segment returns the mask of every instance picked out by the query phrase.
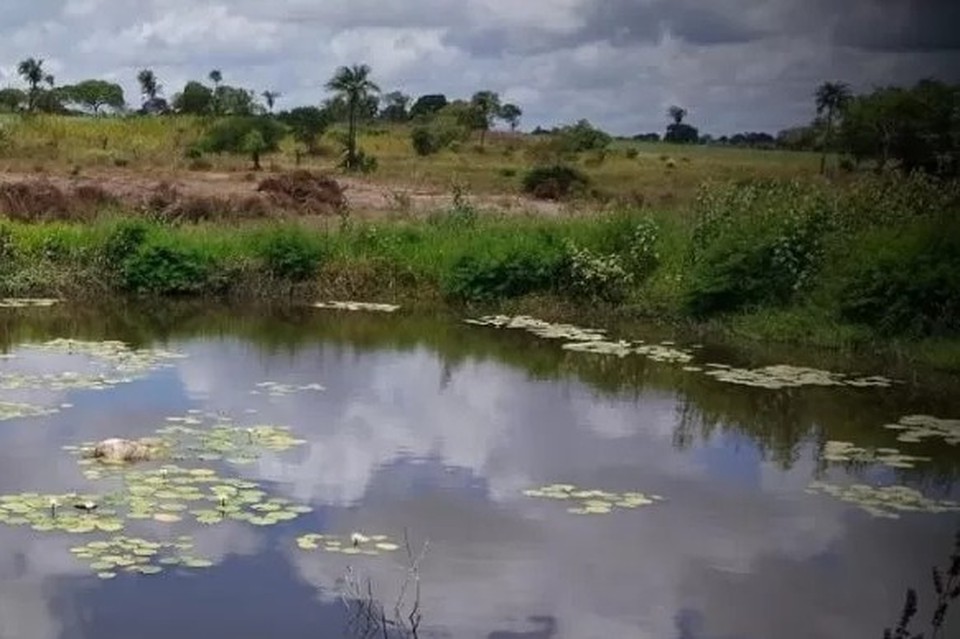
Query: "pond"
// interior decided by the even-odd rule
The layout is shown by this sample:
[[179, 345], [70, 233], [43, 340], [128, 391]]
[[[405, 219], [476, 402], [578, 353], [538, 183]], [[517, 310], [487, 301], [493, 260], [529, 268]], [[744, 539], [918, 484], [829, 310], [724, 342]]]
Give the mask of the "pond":
[[[923, 630], [932, 611], [931, 567], [946, 564], [960, 520], [960, 418], [956, 380], [921, 371], [885, 370], [881, 363], [773, 351], [747, 352], [625, 324], [607, 333], [497, 318], [468, 323], [457, 317], [314, 308], [256, 309], [166, 306], [148, 309], [54, 306], [0, 309], [0, 639], [298, 638], [376, 636], [384, 618], [393, 637], [417, 622], [419, 637], [762, 639], [878, 637], [898, 619], [907, 587], [918, 589]], [[131, 440], [150, 460], [112, 465], [94, 458], [93, 444], [113, 437]], [[956, 610], [944, 636], [959, 625]]]

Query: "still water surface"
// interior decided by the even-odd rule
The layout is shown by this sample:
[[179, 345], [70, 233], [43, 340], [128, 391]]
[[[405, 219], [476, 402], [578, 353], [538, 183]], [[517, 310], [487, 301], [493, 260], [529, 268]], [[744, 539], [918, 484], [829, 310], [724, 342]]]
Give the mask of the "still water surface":
[[[923, 622], [930, 613], [929, 567], [947, 560], [960, 512], [902, 512], [898, 519], [876, 518], [855, 504], [806, 491], [811, 482], [911, 486], [933, 500], [960, 500], [960, 448], [936, 439], [901, 444], [885, 425], [911, 413], [960, 418], [956, 381], [919, 373], [892, 388], [812, 387], [769, 389], [726, 384], [675, 363], [570, 352], [527, 333], [464, 325], [455, 319], [292, 310], [276, 312], [202, 309], [147, 311], [60, 308], [0, 311], [0, 374], [1, 400], [59, 409], [57, 413], [0, 420], [0, 495], [86, 493], [103, 490], [63, 447], [112, 437], [147, 438], [178, 416], [212, 413], [232, 417], [234, 425], [288, 425], [305, 444], [240, 465], [217, 460], [203, 465], [314, 510], [268, 527], [228, 520], [203, 527], [187, 516], [182, 522], [128, 521], [122, 534], [162, 542], [187, 534], [212, 567], [198, 571], [171, 567], [156, 575], [122, 574], [104, 581], [69, 549], [112, 534], [73, 534], [0, 524], [0, 639], [316, 638], [348, 636], [349, 612], [337, 588], [349, 565], [391, 608], [408, 565], [403, 552], [353, 556], [300, 549], [296, 538], [307, 533], [403, 536], [405, 528], [415, 549], [430, 540], [421, 568], [422, 636], [510, 639], [568, 638], [787, 639], [878, 637], [897, 618], [906, 587], [919, 588]], [[26, 375], [98, 371], [102, 363], [86, 355], [33, 347], [54, 338], [117, 340], [185, 355], [139, 372], [132, 381], [99, 389], [23, 383]], [[663, 496], [661, 503], [600, 515], [569, 515], [569, 502], [524, 496], [523, 491], [558, 483], [589, 489]], [[821, 450], [829, 439], [932, 458], [905, 469], [826, 461]], [[749, 366], [783, 363], [782, 355], [741, 353], [709, 344], [694, 353], [694, 364], [712, 362]], [[272, 394], [264, 381], [297, 388]], [[829, 362], [847, 373], [866, 364]], [[945, 636], [960, 626], [955, 610]]]

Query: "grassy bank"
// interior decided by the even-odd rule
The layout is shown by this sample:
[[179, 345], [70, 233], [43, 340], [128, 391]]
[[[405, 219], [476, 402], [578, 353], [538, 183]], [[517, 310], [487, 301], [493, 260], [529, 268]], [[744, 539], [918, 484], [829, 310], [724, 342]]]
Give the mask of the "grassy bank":
[[745, 338], [845, 348], [888, 348], [960, 371], [960, 190], [956, 185], [914, 179], [861, 180], [842, 189], [785, 182], [706, 185], [693, 206], [679, 211], [627, 210], [615, 215], [553, 219], [517, 216], [488, 216], [463, 205], [419, 221], [372, 223], [345, 221], [336, 228], [320, 230], [291, 222], [243, 225], [170, 225], [108, 216], [90, 224], [0, 224], [0, 295], [78, 297], [111, 295], [210, 296], [271, 300], [329, 298], [399, 301], [405, 304], [468, 305], [570, 317], [584, 312], [649, 317], [721, 331]]

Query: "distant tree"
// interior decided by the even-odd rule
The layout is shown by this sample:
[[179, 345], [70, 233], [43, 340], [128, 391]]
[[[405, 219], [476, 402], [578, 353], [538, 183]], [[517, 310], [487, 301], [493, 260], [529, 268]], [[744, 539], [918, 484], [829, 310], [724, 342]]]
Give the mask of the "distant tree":
[[221, 71], [217, 69], [213, 69], [208, 73], [208, 78], [214, 85], [213, 93], [212, 110], [215, 115], [220, 115], [222, 111], [220, 103], [220, 94], [221, 84], [223, 80], [223, 76]]
[[651, 133], [646, 133], [634, 135], [633, 138], [634, 140], [648, 142], [660, 142], [660, 134], [653, 132]]
[[555, 134], [563, 152], [573, 154], [590, 151], [601, 151], [607, 148], [612, 141], [611, 136], [603, 131], [595, 127], [587, 119], [582, 119], [573, 125], [562, 127]]
[[257, 105], [254, 91], [228, 85], [219, 85], [214, 92], [213, 108], [216, 115], [244, 116], [254, 115], [263, 110], [261, 105]]
[[0, 109], [12, 112], [19, 111], [27, 102], [27, 93], [17, 88], [9, 87], [0, 89]]
[[269, 90], [264, 90], [261, 94], [265, 101], [268, 109], [271, 114], [273, 112], [276, 101], [283, 96], [281, 92]]
[[308, 154], [316, 154], [318, 149], [317, 142], [329, 126], [331, 122], [326, 111], [314, 106], [296, 107], [288, 112], [283, 112], [277, 118], [289, 127], [295, 140], [305, 146]]
[[233, 117], [220, 120], [209, 130], [201, 142], [201, 147], [208, 152], [221, 153], [242, 153], [250, 156], [254, 170], [261, 170], [261, 155], [277, 150], [282, 139], [286, 132], [286, 128], [272, 117], [264, 116], [254, 116], [252, 117]]
[[826, 170], [826, 164], [827, 154], [832, 145], [835, 120], [836, 116], [843, 110], [850, 98], [850, 91], [849, 86], [841, 82], [825, 82], [818, 87], [815, 93], [816, 112], [818, 116], [825, 115], [824, 122], [825, 132], [821, 160], [820, 173], [824, 174]]
[[786, 129], [779, 131], [776, 137], [776, 143], [778, 147], [791, 150], [800, 151], [810, 151], [816, 149], [817, 130], [811, 126], [801, 126]]
[[485, 89], [474, 94], [471, 99], [471, 105], [476, 112], [475, 124], [475, 128], [480, 131], [480, 146], [484, 145], [486, 134], [500, 113], [501, 105], [499, 94]]
[[344, 66], [338, 69], [333, 77], [326, 85], [327, 89], [333, 91], [347, 103], [348, 109], [348, 124], [347, 151], [345, 161], [345, 167], [350, 170], [360, 169], [361, 159], [357, 152], [357, 130], [358, 108], [362, 102], [372, 95], [379, 93], [379, 88], [370, 78], [371, 68], [364, 64], [348, 67]]
[[669, 106], [668, 115], [674, 124], [678, 125], [682, 124], [684, 119], [688, 114], [687, 110], [677, 105]]
[[142, 98], [142, 104], [141, 113], [146, 114], [162, 114], [168, 112], [169, 108], [167, 101], [160, 96], [162, 87], [153, 71], [148, 69], [143, 69], [138, 74], [137, 78], [140, 86]]
[[37, 99], [40, 91], [40, 85], [44, 81], [45, 77], [43, 66], [44, 60], [30, 57], [22, 61], [18, 64], [18, 72], [29, 85], [29, 90], [27, 94], [28, 111], [35, 112]]
[[411, 97], [399, 91], [394, 91], [384, 95], [382, 101], [384, 105], [380, 113], [380, 117], [385, 120], [392, 122], [404, 122], [408, 120], [410, 115], [408, 109], [411, 101]]
[[410, 111], [410, 117], [415, 119], [419, 118], [432, 116], [448, 105], [448, 101], [445, 95], [441, 94], [426, 94], [417, 99]]
[[208, 75], [208, 77], [214, 85], [215, 87], [219, 86], [223, 79], [222, 72], [217, 69], [213, 69]]
[[519, 125], [519, 123], [523, 113], [520, 107], [512, 103], [508, 103], [501, 106], [499, 114], [499, 118], [501, 119], [509, 125], [511, 131], [515, 132]]
[[125, 104], [123, 89], [118, 84], [96, 79], [91, 79], [61, 88], [61, 95], [67, 102], [79, 105], [93, 112], [94, 115], [98, 115], [103, 107], [109, 107], [115, 110], [122, 110]]
[[213, 91], [208, 87], [196, 81], [189, 81], [181, 92], [174, 96], [172, 103], [173, 107], [178, 113], [196, 115], [204, 115], [212, 113], [213, 101]]

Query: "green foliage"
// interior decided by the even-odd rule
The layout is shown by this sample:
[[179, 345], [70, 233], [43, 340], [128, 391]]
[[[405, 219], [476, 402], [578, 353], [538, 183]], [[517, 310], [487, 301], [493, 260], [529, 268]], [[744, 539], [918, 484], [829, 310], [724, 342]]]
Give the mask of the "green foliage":
[[102, 254], [102, 259], [108, 270], [117, 274], [122, 268], [127, 259], [134, 255], [146, 241], [149, 227], [142, 221], [124, 220], [111, 229], [103, 245]]
[[603, 254], [579, 247], [571, 241], [567, 246], [566, 253], [564, 292], [580, 299], [614, 302], [622, 302], [628, 295], [633, 279], [623, 259], [618, 254]]
[[276, 151], [286, 131], [285, 127], [270, 116], [258, 117], [233, 117], [219, 121], [209, 130], [201, 142], [201, 146], [205, 151], [217, 153], [239, 153], [251, 155], [254, 163], [258, 165], [259, 155]]
[[589, 184], [589, 178], [580, 171], [573, 167], [561, 164], [557, 165], [536, 167], [527, 172], [523, 178], [523, 190], [537, 198], [559, 200], [584, 191]]
[[277, 228], [260, 237], [256, 247], [256, 254], [262, 261], [267, 271], [274, 277], [295, 282], [308, 281], [316, 276], [322, 263], [324, 255], [323, 247], [316, 235], [309, 234], [306, 230], [298, 228]]
[[953, 215], [943, 215], [929, 221], [915, 223], [909, 228], [889, 228], [873, 230], [860, 236], [847, 256], [851, 265], [843, 278], [839, 296], [841, 315], [845, 319], [869, 326], [884, 335], [905, 335], [916, 337], [957, 334], [960, 330], [960, 221]]
[[7, 87], [0, 90], [0, 110], [12, 112], [18, 111], [26, 105], [27, 101], [27, 94], [23, 91], [17, 88]]
[[567, 256], [564, 246], [555, 235], [544, 232], [535, 235], [510, 239], [503, 238], [499, 242], [473, 248], [470, 252], [460, 255], [444, 275], [442, 284], [444, 292], [451, 299], [468, 301], [492, 301], [513, 298], [533, 293], [544, 293], [557, 290], [564, 281], [567, 270]]
[[790, 301], [797, 292], [808, 285], [821, 264], [823, 255], [823, 235], [826, 230], [828, 205], [819, 194], [794, 183], [759, 183], [740, 186], [712, 186], [702, 189], [697, 202], [697, 219], [692, 239], [690, 283], [687, 292], [687, 310], [698, 318], [765, 304], [776, 305]]
[[122, 262], [119, 274], [121, 289], [139, 294], [179, 295], [203, 292], [209, 286], [213, 265], [210, 259], [198, 250], [165, 240], [152, 240], [144, 243], [131, 255]]
[[579, 153], [589, 151], [601, 151], [607, 148], [612, 141], [611, 136], [599, 129], [592, 126], [589, 121], [582, 119], [573, 125], [562, 127], [556, 135], [557, 140], [564, 151], [570, 153]]
[[109, 107], [115, 110], [121, 110], [125, 104], [123, 89], [119, 84], [93, 79], [83, 81], [77, 84], [63, 87], [59, 90], [62, 98], [67, 102], [80, 105], [97, 115], [103, 107]]
[[214, 101], [214, 94], [212, 90], [199, 82], [195, 81], [190, 81], [185, 86], [182, 92], [173, 97], [172, 107], [178, 112], [183, 114], [204, 115], [212, 113]]
[[319, 139], [330, 125], [330, 118], [327, 112], [316, 107], [309, 106], [295, 108], [278, 116], [279, 120], [289, 127], [295, 140], [305, 146], [308, 153], [312, 155], [317, 153], [317, 144]]
[[465, 140], [469, 135], [470, 129], [464, 125], [456, 113], [445, 110], [429, 121], [414, 127], [411, 132], [411, 140], [415, 153], [421, 157], [433, 154], [451, 146], [455, 142]]
[[448, 103], [446, 96], [441, 94], [428, 94], [418, 98], [410, 110], [410, 117], [414, 119], [421, 118], [428, 118], [446, 107]]

